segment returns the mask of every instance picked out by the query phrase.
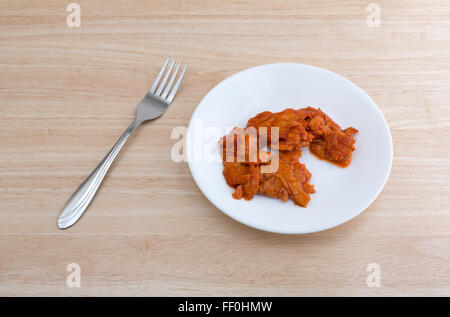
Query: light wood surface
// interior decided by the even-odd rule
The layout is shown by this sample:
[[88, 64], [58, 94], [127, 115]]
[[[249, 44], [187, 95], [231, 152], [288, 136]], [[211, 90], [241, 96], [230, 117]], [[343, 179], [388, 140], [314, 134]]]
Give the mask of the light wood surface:
[[[14, 0], [0, 2], [0, 295], [284, 295], [289, 296], [312, 295], [450, 295], [450, 3], [446, 0], [429, 1], [407, 0], [377, 1], [381, 8], [381, 26], [373, 29], [366, 24], [368, 1], [211, 1], [137, 0], [93, 1], [81, 0], [81, 28], [69, 28], [66, 23], [68, 1], [49, 1]], [[391, 176], [379, 198], [362, 214], [346, 224], [330, 230], [310, 235], [288, 236], [266, 233], [246, 227], [225, 216], [203, 197], [192, 178], [186, 163], [175, 163], [170, 160], [170, 150], [175, 141], [169, 137], [173, 127], [186, 126], [197, 104], [212, 87], [231, 74], [253, 66], [274, 62], [297, 62], [319, 66], [341, 74], [356, 83], [370, 95], [382, 110], [390, 126], [394, 144], [394, 158]], [[117, 161], [85, 216], [71, 229], [61, 231], [56, 228], [56, 218], [70, 195], [103, 157], [133, 118], [135, 107], [150, 85], [167, 55], [178, 58], [191, 65], [174, 104], [162, 118], [139, 129]], [[78, 263], [81, 268], [81, 288], [71, 288], [66, 285], [68, 263]], [[368, 263], [378, 263], [381, 268], [381, 287], [369, 288], [366, 284]]]

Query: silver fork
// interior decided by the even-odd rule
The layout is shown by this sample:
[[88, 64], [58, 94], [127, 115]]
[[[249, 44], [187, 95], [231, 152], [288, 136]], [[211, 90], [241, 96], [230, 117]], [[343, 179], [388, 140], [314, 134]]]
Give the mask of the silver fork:
[[[118, 154], [130, 136], [140, 124], [146, 121], [155, 119], [163, 115], [172, 101], [180, 85], [186, 71], [187, 65], [184, 66], [172, 90], [171, 89], [182, 64], [178, 63], [173, 73], [172, 72], [176, 60], [170, 61], [169, 57], [165, 62], [154, 83], [150, 90], [137, 107], [135, 120], [130, 125], [109, 152], [92, 173], [88, 176], [71, 197], [64, 207], [58, 219], [58, 228], [63, 229], [68, 228], [78, 220], [86, 210], [96, 193], [111, 165]], [[168, 83], [167, 82], [171, 73], [172, 75]]]

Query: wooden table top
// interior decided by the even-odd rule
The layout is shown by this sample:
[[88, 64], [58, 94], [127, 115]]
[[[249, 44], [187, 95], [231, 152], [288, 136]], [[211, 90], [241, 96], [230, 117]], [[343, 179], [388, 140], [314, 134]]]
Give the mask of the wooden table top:
[[[81, 26], [70, 28], [66, 22], [68, 1], [50, 0], [44, 1], [19, 0], [0, 2], [0, 295], [249, 295], [311, 295], [450, 295], [450, 87], [450, 4], [448, 0], [424, 1], [415, 0], [377, 1], [381, 12], [379, 27], [375, 27], [366, 6], [371, 1], [208, 1], [204, 0], [96, 1], [80, 0]], [[365, 212], [349, 222], [334, 229], [307, 235], [281, 235], [262, 232], [240, 224], [221, 213], [199, 192], [186, 163], [171, 162], [170, 151], [175, 141], [169, 136], [173, 127], [187, 125], [196, 106], [209, 90], [231, 74], [250, 67], [275, 62], [298, 62], [326, 68], [352, 80], [369, 94], [382, 110], [390, 126], [394, 145], [394, 157], [391, 175], [381, 195]], [[106, 178], [101, 190], [84, 217], [72, 228], [61, 232], [56, 225], [56, 218], [70, 195], [103, 157], [133, 118], [135, 107], [150, 85], [167, 55], [179, 58], [190, 65], [178, 97], [163, 118], [138, 129]], [[81, 269], [81, 287], [68, 287], [69, 263], [77, 263]], [[368, 287], [369, 263], [380, 265], [381, 287]]]

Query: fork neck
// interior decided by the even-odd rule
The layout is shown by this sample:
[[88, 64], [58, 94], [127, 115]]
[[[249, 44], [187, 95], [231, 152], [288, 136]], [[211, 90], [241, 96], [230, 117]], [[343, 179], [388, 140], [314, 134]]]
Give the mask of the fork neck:
[[134, 132], [137, 127], [142, 123], [142, 121], [138, 121], [136, 118], [129, 126], [126, 131], [126, 132], [130, 134]]

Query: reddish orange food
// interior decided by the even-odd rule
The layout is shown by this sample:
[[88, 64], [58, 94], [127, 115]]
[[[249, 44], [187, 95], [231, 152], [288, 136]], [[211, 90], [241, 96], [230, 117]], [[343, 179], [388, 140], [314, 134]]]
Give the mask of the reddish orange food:
[[305, 208], [310, 200], [309, 194], [315, 192], [313, 185], [309, 184], [311, 173], [307, 170], [305, 165], [300, 163], [299, 159], [301, 155], [301, 150], [295, 150], [287, 152], [288, 151], [279, 152], [279, 163], [278, 170], [273, 173], [261, 173], [259, 180], [258, 194], [280, 199], [283, 201], [287, 201], [289, 197], [296, 205], [298, 205]]
[[[340, 126], [319, 109], [308, 107], [296, 110], [292, 109], [287, 109], [281, 112], [273, 113], [268, 111], [260, 113], [248, 121], [247, 127], [255, 127], [258, 131], [260, 127], [266, 127], [268, 136], [274, 126], [279, 128], [279, 144], [271, 145], [272, 148], [277, 148], [281, 151], [291, 151], [309, 145], [311, 151], [320, 158], [330, 161], [344, 167], [348, 166], [351, 162], [354, 146], [356, 139], [352, 136], [359, 131], [352, 127], [342, 130]], [[266, 134], [259, 137], [267, 138]]]
[[236, 199], [243, 198], [247, 200], [251, 199], [257, 194], [259, 185], [260, 176], [259, 165], [263, 164], [260, 157], [264, 155], [271, 155], [266, 152], [264, 153], [256, 148], [251, 152], [251, 144], [257, 146], [257, 136], [252, 134], [246, 133], [245, 129], [239, 128], [234, 128], [229, 134], [221, 139], [222, 149], [222, 157], [224, 168], [223, 174], [228, 185], [236, 189], [232, 196]]
[[[235, 128], [226, 136], [221, 139], [222, 149], [222, 157], [224, 168], [223, 174], [228, 185], [234, 188], [233, 198], [250, 200], [257, 194], [280, 199], [284, 201], [291, 199], [297, 206], [306, 207], [310, 199], [310, 194], [315, 192], [314, 186], [309, 183], [311, 176], [305, 165], [300, 163], [301, 152], [300, 148], [309, 145], [311, 152], [321, 158], [345, 167], [351, 163], [355, 140], [353, 135], [359, 131], [352, 127], [342, 130], [340, 126], [319, 109], [308, 107], [296, 110], [288, 109], [278, 113], [262, 112], [249, 120], [245, 129]], [[279, 141], [271, 144], [269, 136], [273, 127], [279, 128]], [[278, 168], [274, 171], [263, 173], [261, 167], [275, 162], [276, 159]], [[278, 157], [260, 148], [261, 140], [270, 148], [278, 150]], [[258, 128], [265, 127], [265, 131]]]
[[[256, 146], [254, 151], [250, 151], [252, 141], [255, 146], [257, 142], [256, 137], [247, 133], [246, 129], [238, 128], [234, 128], [229, 134], [221, 139], [222, 149], [222, 157], [224, 168], [223, 174], [228, 185], [236, 189], [232, 196], [236, 199], [242, 199], [250, 200], [257, 194], [268, 196], [286, 201], [290, 198], [299, 206], [306, 207], [310, 199], [309, 194], [314, 192], [314, 187], [309, 182], [311, 175], [304, 165], [299, 162], [299, 158], [301, 155], [301, 150], [285, 152], [280, 152], [278, 157], [272, 156], [267, 152], [263, 151]], [[262, 173], [260, 169], [260, 165], [267, 165], [271, 163], [273, 158], [278, 160], [277, 170], [270, 173]], [[241, 138], [240, 144], [236, 141]]]

